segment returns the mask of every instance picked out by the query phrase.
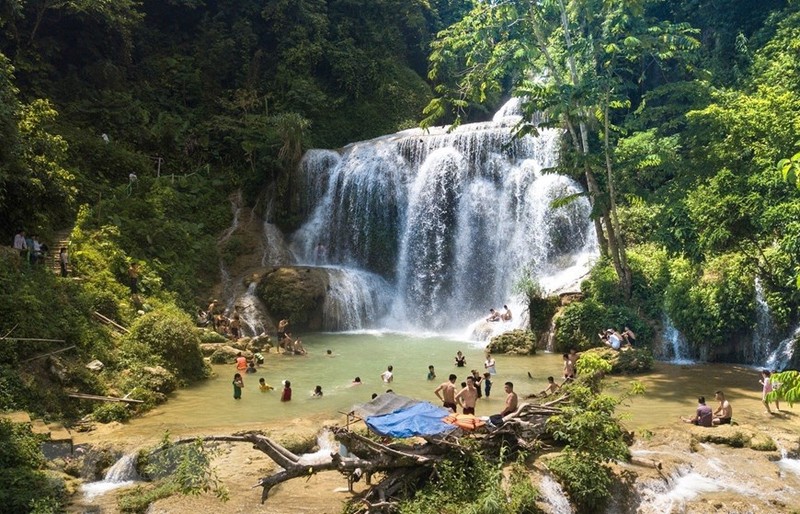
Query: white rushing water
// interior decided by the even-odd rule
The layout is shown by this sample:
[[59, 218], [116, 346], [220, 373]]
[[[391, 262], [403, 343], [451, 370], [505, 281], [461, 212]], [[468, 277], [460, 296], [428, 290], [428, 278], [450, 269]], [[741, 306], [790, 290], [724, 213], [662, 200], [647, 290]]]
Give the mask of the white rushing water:
[[550, 292], [571, 284], [584, 275], [598, 251], [588, 201], [582, 197], [561, 208], [551, 208], [553, 200], [583, 192], [579, 184], [566, 176], [542, 172], [557, 165], [559, 131], [543, 129], [538, 137], [511, 138], [512, 124], [519, 120], [518, 102], [512, 101], [490, 122], [463, 125], [449, 133], [445, 128], [415, 129], [349, 145], [340, 152], [313, 150], [306, 153], [300, 167], [306, 182], [308, 219], [290, 240], [300, 265], [331, 266], [351, 270], [346, 277], [357, 278], [352, 269], [383, 276], [392, 293], [390, 315], [378, 322], [385, 327], [399, 329], [458, 329], [487, 316], [488, 308], [514, 303], [513, 287], [523, 269], [530, 269]]
[[694, 364], [695, 362], [691, 357], [691, 353], [689, 345], [685, 337], [674, 325], [669, 317], [665, 316], [663, 321], [664, 327], [662, 335], [662, 339], [664, 344], [662, 351], [665, 355], [661, 357], [674, 364]]
[[544, 502], [548, 504], [550, 514], [573, 514], [574, 511], [568, 499], [566, 494], [560, 484], [551, 477], [549, 473], [542, 473], [538, 488], [543, 498]]
[[332, 454], [338, 452], [338, 446], [329, 430], [325, 429], [317, 435], [317, 442], [318, 450], [315, 452], [301, 455], [298, 461], [299, 464], [306, 465], [319, 465], [327, 463], [332, 460]]
[[90, 499], [104, 494], [115, 489], [133, 484], [140, 479], [136, 469], [137, 453], [131, 453], [123, 456], [107, 470], [103, 480], [89, 483], [82, 485], [81, 489], [84, 494], [85, 498]]

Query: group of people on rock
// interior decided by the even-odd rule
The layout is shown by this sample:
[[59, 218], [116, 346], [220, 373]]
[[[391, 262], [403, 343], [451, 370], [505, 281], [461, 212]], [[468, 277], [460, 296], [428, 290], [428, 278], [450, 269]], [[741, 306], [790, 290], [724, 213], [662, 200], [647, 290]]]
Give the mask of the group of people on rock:
[[[698, 397], [698, 405], [694, 416], [690, 417], [681, 417], [682, 421], [699, 426], [708, 427], [726, 424], [731, 424], [732, 420], [733, 410], [730, 403], [726, 398], [724, 393], [720, 390], [715, 392], [715, 398], [718, 402], [717, 409], [712, 411], [711, 407], [706, 405], [706, 401], [704, 396]], [[772, 391], [780, 386], [780, 384], [773, 382], [771, 370], [764, 369], [760, 371], [760, 378], [759, 383], [762, 389], [762, 395], [761, 399], [765, 409], [765, 414], [773, 414], [768, 396]], [[778, 399], [774, 400], [776, 411], [780, 413], [780, 404]]]
[[715, 392], [715, 399], [719, 402], [716, 410], [712, 410], [707, 404], [704, 396], [698, 397], [698, 405], [694, 416], [690, 418], [684, 417], [680, 417], [683, 422], [705, 427], [727, 424], [731, 424], [733, 412], [732, 406], [720, 389]]
[[499, 322], [501, 321], [506, 322], [512, 320], [512, 314], [510, 310], [507, 305], [503, 305], [504, 311], [505, 312], [501, 313], [493, 308], [490, 308], [489, 311], [490, 315], [486, 319], [486, 321], [491, 322]]
[[239, 310], [239, 305], [235, 306], [233, 314], [229, 316], [230, 312], [228, 310], [222, 311], [219, 307], [219, 301], [215, 299], [211, 301], [206, 311], [199, 311], [197, 317], [199, 326], [210, 326], [218, 333], [232, 339], [237, 340], [242, 337], [242, 319]]
[[601, 341], [607, 346], [615, 350], [621, 350], [623, 347], [628, 348], [633, 347], [636, 340], [636, 334], [627, 326], [625, 326], [623, 331], [619, 332], [612, 328], [609, 328], [598, 334]]

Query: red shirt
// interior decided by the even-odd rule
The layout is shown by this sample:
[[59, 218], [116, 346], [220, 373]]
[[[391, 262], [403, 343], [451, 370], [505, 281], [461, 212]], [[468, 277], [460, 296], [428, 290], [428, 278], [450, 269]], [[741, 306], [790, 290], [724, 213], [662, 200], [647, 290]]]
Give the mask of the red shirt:
[[243, 371], [246, 370], [247, 366], [247, 361], [245, 357], [241, 356], [240, 356], [236, 358], [236, 364], [237, 370]]
[[291, 388], [285, 387], [282, 394], [281, 401], [283, 402], [292, 400], [291, 399], [292, 392]]

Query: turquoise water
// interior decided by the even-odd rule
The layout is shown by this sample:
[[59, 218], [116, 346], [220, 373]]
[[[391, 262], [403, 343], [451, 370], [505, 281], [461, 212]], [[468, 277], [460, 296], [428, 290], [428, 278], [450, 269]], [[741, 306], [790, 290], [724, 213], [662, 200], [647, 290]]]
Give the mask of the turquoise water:
[[[437, 402], [433, 390], [452, 373], [458, 374], [458, 385], [473, 367], [484, 373], [484, 344], [434, 336], [427, 337], [395, 333], [322, 333], [303, 336], [303, 343], [308, 352], [306, 356], [266, 354], [266, 362], [257, 373], [244, 375], [245, 386], [241, 400], [234, 401], [231, 383], [235, 372], [234, 366], [214, 366], [216, 377], [203, 383], [178, 392], [165, 404], [130, 423], [130, 428], [137, 431], [162, 430], [181, 431], [195, 427], [199, 429], [234, 424], [251, 425], [255, 423], [309, 417], [324, 419], [339, 419], [356, 404], [370, 401], [372, 393], [383, 393], [390, 387], [395, 393]], [[492, 396], [479, 401], [476, 411], [477, 415], [488, 415], [501, 411], [504, 400], [503, 383], [511, 380], [521, 394], [543, 390], [548, 374], [560, 377], [562, 368], [560, 355], [538, 354], [533, 356], [496, 356], [498, 374], [493, 381]], [[287, 403], [280, 402], [281, 381], [286, 379], [292, 382], [293, 400]], [[389, 364], [394, 367], [394, 382], [385, 385], [379, 377]], [[456, 368], [453, 357], [460, 349], [468, 359], [466, 368]], [[277, 389], [266, 393], [259, 392], [257, 379], [262, 378]], [[324, 393], [323, 398], [310, 398], [315, 385], [321, 385]], [[429, 364], [435, 365], [437, 380], [426, 380]], [[363, 385], [350, 386], [356, 375], [362, 379]], [[332, 350], [333, 358], [326, 355], [327, 349]]]
[[[414, 335], [403, 333], [311, 333], [302, 339], [309, 355], [304, 356], [268, 355], [265, 363], [256, 374], [246, 375], [242, 400], [236, 401], [232, 398], [233, 366], [215, 366], [215, 378], [174, 394], [167, 403], [128, 424], [126, 431], [133, 434], [152, 435], [168, 430], [174, 433], [207, 432], [216, 427], [229, 431], [239, 425], [246, 428], [283, 420], [288, 423], [307, 422], [344, 421], [344, 414], [356, 404], [369, 401], [372, 393], [384, 393], [389, 387], [396, 393], [438, 403], [432, 391], [452, 373], [457, 373], [459, 384], [473, 367], [483, 372], [484, 344], [440, 336]], [[635, 378], [645, 385], [647, 394], [633, 398], [620, 408], [630, 429], [650, 428], [677, 422], [678, 416], [693, 414], [698, 395], [705, 395], [712, 406], [714, 389], [724, 389], [733, 405], [735, 418], [759, 419], [763, 415], [757, 371], [744, 366], [720, 364], [698, 364], [686, 366], [657, 363], [653, 372], [637, 377], [615, 377], [610, 380], [608, 390], [611, 394], [621, 395]], [[495, 355], [498, 374], [495, 378], [491, 398], [478, 400], [476, 415], [489, 415], [501, 411], [504, 402], [503, 382], [511, 380], [520, 396], [543, 390], [548, 374], [560, 381], [562, 370], [561, 355], [542, 353], [532, 356]], [[285, 378], [292, 382], [293, 400], [288, 403], [280, 402], [281, 381]], [[388, 385], [381, 382], [380, 375], [390, 363], [394, 368], [394, 382]], [[455, 368], [454, 355], [459, 349], [467, 356], [466, 368]], [[275, 390], [264, 394], [258, 390], [258, 380], [262, 376]], [[436, 381], [426, 381], [428, 364], [434, 364], [437, 375]], [[322, 385], [323, 398], [310, 398], [315, 385]], [[350, 386], [355, 376], [362, 378], [363, 386]], [[334, 357], [326, 356], [326, 349], [332, 350]]]

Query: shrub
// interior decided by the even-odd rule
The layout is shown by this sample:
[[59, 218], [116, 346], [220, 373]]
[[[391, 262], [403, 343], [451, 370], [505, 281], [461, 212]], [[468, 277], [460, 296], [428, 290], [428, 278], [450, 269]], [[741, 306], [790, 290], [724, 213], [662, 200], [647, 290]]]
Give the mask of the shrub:
[[108, 423], [116, 421], [121, 422], [125, 421], [131, 418], [132, 412], [126, 403], [122, 402], [107, 402], [109, 403], [104, 403], [95, 408], [92, 414], [93, 419], [101, 423]]
[[737, 254], [727, 254], [708, 261], [703, 269], [691, 265], [686, 259], [676, 258], [672, 260], [670, 268], [671, 281], [665, 292], [665, 308], [676, 328], [682, 332], [690, 343], [696, 347], [702, 344], [719, 345], [739, 334], [750, 330], [755, 308], [754, 275], [745, 257]]
[[585, 455], [566, 450], [560, 455], [549, 461], [549, 467], [557, 477], [572, 501], [578, 507], [577, 512], [585, 513], [604, 512], [606, 504], [611, 497], [610, 489], [612, 482], [610, 471], [606, 465], [597, 463], [594, 459], [587, 459]]
[[525, 355], [536, 353], [536, 341], [533, 333], [528, 330], [516, 329], [493, 337], [487, 347], [487, 351], [493, 353]]
[[199, 346], [200, 342], [197, 330], [190, 319], [185, 313], [174, 307], [164, 307], [141, 316], [132, 326], [130, 334], [126, 338], [133, 342], [134, 346], [139, 345], [140, 351], [146, 349], [159, 357], [163, 366], [172, 371], [179, 380], [192, 381], [207, 377], [207, 370]]
[[41, 512], [46, 512], [45, 507], [49, 506], [55, 508], [50, 512], [60, 512], [65, 496], [63, 481], [57, 480], [47, 476], [41, 469], [45, 462], [40, 449], [40, 438], [31, 432], [30, 424], [15, 424], [0, 418], [0, 485], [0, 512], [18, 513]]

